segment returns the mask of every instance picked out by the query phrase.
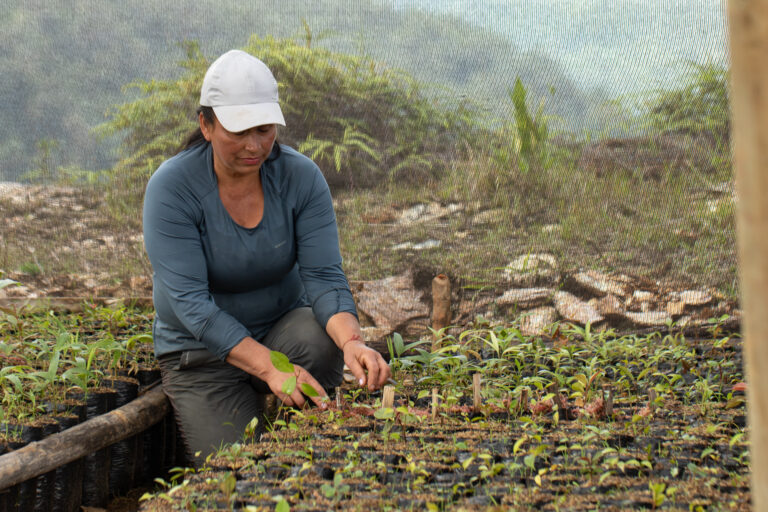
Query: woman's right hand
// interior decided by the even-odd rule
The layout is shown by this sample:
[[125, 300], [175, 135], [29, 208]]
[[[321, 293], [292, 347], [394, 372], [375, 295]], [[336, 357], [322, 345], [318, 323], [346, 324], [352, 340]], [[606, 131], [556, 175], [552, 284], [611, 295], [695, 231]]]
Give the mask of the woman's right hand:
[[[309, 372], [298, 365], [294, 364], [294, 373], [282, 372], [272, 365], [272, 371], [263, 379], [274, 394], [287, 406], [300, 408], [305, 406], [307, 400], [301, 390], [303, 384], [309, 385], [317, 392], [317, 396], [309, 396], [309, 398], [318, 408], [325, 409], [328, 407], [328, 397], [325, 391]], [[292, 377], [296, 377], [296, 382], [293, 391], [290, 395], [283, 392], [283, 388], [285, 381]]]
[[[272, 362], [269, 349], [257, 342], [253, 338], [247, 337], [234, 347], [227, 356], [226, 361], [265, 382], [273, 393], [287, 406], [298, 407], [303, 407], [306, 402], [305, 396], [301, 391], [302, 384], [310, 385], [317, 392], [317, 396], [310, 396], [311, 401], [322, 409], [327, 409], [328, 397], [326, 392], [310, 373], [298, 365], [293, 365], [293, 372], [282, 372], [277, 369]], [[290, 395], [283, 392], [283, 385], [287, 379], [296, 376], [295, 388]]]

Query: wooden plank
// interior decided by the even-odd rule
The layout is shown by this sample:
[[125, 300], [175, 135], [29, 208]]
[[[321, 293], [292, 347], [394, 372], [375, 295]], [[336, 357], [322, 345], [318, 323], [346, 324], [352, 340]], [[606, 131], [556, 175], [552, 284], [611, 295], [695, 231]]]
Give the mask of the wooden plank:
[[45, 473], [139, 433], [162, 420], [168, 411], [168, 402], [161, 386], [156, 386], [132, 402], [110, 412], [91, 419], [67, 430], [30, 444], [0, 457], [0, 490], [7, 488]]
[[737, 194], [737, 236], [742, 303], [745, 363], [748, 386], [747, 402], [750, 440], [751, 482], [753, 511], [768, 512], [768, 391], [768, 320], [768, 200], [768, 81], [768, 68], [765, 64], [768, 57], [768, 0], [730, 0], [728, 5], [731, 69], [732, 144]]

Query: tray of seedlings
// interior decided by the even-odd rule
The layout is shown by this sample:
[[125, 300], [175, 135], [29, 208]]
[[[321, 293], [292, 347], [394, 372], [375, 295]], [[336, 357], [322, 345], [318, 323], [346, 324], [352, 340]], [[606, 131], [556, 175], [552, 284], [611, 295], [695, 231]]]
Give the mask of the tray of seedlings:
[[738, 335], [722, 333], [715, 321], [707, 339], [687, 339], [682, 333], [627, 335], [563, 325], [548, 337], [526, 337], [514, 326], [471, 327], [457, 335], [409, 342], [394, 334], [389, 345], [395, 384], [376, 394], [343, 386], [331, 397], [329, 409], [280, 409], [258, 429], [255, 421], [241, 442], [220, 449], [201, 469], [175, 468], [168, 480], [158, 480], [160, 487], [142, 498], [141, 510], [616, 510], [750, 510], [749, 463], [743, 387], [741, 341]]
[[[0, 311], [0, 463], [6, 455], [130, 403], [160, 380], [153, 355], [151, 337], [151, 314], [139, 309], [120, 307], [107, 307], [85, 304], [80, 313], [60, 314], [53, 312]], [[102, 449], [24, 482], [6, 486], [0, 473], [0, 512], [15, 510], [80, 510], [81, 505], [101, 507], [130, 489], [163, 474], [163, 469], [177, 464], [175, 431], [171, 417], [142, 433]]]

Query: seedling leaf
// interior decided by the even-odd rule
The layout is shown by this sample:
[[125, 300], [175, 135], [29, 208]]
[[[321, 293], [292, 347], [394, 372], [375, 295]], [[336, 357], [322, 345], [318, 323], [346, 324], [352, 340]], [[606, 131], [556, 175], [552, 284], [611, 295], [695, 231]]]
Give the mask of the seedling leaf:
[[286, 373], [294, 373], [294, 366], [290, 362], [288, 358], [283, 353], [276, 351], [270, 351], [270, 358], [272, 363], [278, 371]]
[[310, 385], [306, 383], [301, 383], [300, 386], [301, 392], [308, 397], [317, 397], [320, 395], [319, 394], [315, 388]]
[[287, 395], [291, 395], [296, 388], [296, 384], [297, 384], [295, 376], [291, 376], [283, 382], [282, 389], [283, 393]]

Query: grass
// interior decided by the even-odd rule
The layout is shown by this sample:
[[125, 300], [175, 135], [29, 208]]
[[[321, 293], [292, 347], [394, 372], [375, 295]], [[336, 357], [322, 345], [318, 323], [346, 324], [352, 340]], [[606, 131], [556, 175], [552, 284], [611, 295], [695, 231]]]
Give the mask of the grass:
[[[455, 170], [431, 188], [384, 185], [375, 190], [337, 192], [339, 228], [346, 269], [352, 279], [374, 279], [400, 272], [404, 265], [479, 279], [491, 286], [500, 280], [500, 268], [520, 254], [547, 252], [556, 255], [564, 269], [589, 268], [630, 273], [671, 283], [713, 287], [734, 297], [736, 273], [734, 203], [730, 197], [718, 197], [716, 204], [702, 184], [718, 180], [729, 181], [729, 166], [723, 165], [716, 177], [696, 169], [667, 168], [652, 180], [627, 170], [599, 175], [575, 166], [576, 153], [563, 151], [552, 166], [525, 173], [497, 168], [489, 156], [476, 155], [455, 165]], [[464, 210], [437, 221], [407, 225], [397, 224], [398, 214], [415, 203], [460, 203]], [[393, 251], [392, 246], [406, 241], [419, 242], [428, 239], [441, 240], [442, 247], [423, 251]], [[492, 210], [481, 225], [472, 223], [476, 215]]]
[[[474, 119], [474, 110], [446, 111], [443, 127], [399, 124], [400, 95], [380, 113], [400, 128], [375, 132], [380, 149], [392, 138], [403, 153], [384, 164], [375, 158], [364, 165], [354, 158], [342, 159], [342, 174], [331, 164], [324, 166], [330, 182], [352, 173], [357, 187], [338, 186], [334, 191], [345, 270], [351, 280], [371, 280], [398, 274], [408, 267], [429, 274], [446, 273], [465, 286], [502, 288], [502, 267], [520, 255], [545, 252], [555, 255], [563, 272], [585, 268], [633, 274], [677, 286], [714, 288], [732, 299], [738, 296], [735, 238], [735, 203], [729, 192], [733, 182], [727, 123], [727, 72], [712, 66], [692, 66], [678, 90], [660, 91], [641, 97], [633, 112], [645, 112], [637, 128], [649, 137], [622, 140], [606, 139], [586, 144], [548, 130], [546, 115], [528, 113], [523, 85], [517, 84], [503, 120]], [[108, 199], [120, 186], [73, 189], [71, 200], [83, 207], [73, 212], [68, 198], [52, 201], [42, 195], [19, 202], [0, 197], [4, 228], [0, 244], [0, 270], [25, 273], [28, 279], [71, 273], [101, 274], [114, 281], [151, 273], [140, 239], [139, 203], [143, 180], [126, 193], [134, 206], [125, 216], [113, 213], [119, 205]], [[416, 204], [458, 204], [461, 210], [429, 222], [398, 223], [402, 211]], [[427, 174], [419, 165], [390, 172], [400, 164], [422, 154], [407, 141], [412, 138], [431, 148], [427, 158], [440, 162]], [[164, 96], [149, 96], [139, 103], [147, 108], [158, 101], [175, 113], [179, 107]], [[437, 239], [441, 246], [422, 250], [392, 248], [400, 243], [419, 243]], [[330, 134], [322, 136], [328, 153], [350, 149]], [[129, 103], [123, 121], [143, 135], [144, 118], [134, 125]], [[417, 92], [416, 84], [392, 79], [392, 89]], [[439, 107], [420, 100], [411, 106], [426, 115]], [[107, 237], [117, 240], [115, 246], [83, 243]], [[282, 43], [301, 56], [309, 50], [290, 43]], [[204, 65], [196, 61], [193, 71], [201, 73]], [[184, 90], [185, 78], [172, 83]], [[316, 78], [305, 68], [307, 81]], [[460, 127], [470, 127], [465, 138]], [[584, 155], [598, 158], [598, 165]]]

